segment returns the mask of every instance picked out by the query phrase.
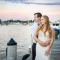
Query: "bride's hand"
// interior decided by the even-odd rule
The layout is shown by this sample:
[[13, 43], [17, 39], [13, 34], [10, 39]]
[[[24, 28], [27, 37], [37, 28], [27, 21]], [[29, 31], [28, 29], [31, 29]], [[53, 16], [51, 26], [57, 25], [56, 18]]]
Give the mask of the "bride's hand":
[[41, 41], [39, 44], [44, 47], [46, 47], [46, 43]]
[[50, 43], [50, 41], [46, 41], [45, 44], [47, 47]]
[[49, 48], [45, 51], [45, 55], [48, 56], [50, 53], [50, 49]]
[[45, 42], [47, 46], [50, 44], [51, 40], [49, 40]]

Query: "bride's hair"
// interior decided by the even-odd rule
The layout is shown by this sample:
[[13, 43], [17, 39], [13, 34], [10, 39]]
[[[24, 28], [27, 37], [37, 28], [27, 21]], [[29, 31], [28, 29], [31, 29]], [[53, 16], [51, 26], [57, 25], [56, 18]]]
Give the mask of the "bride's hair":
[[[47, 30], [49, 34], [50, 39], [52, 35], [50, 34], [52, 34], [50, 24], [49, 17], [45, 15], [41, 16], [46, 20], [46, 30], [44, 33], [45, 37], [46, 36], [46, 32]], [[41, 23], [37, 30], [37, 33], [39, 33], [39, 30], [43, 30], [43, 25]]]

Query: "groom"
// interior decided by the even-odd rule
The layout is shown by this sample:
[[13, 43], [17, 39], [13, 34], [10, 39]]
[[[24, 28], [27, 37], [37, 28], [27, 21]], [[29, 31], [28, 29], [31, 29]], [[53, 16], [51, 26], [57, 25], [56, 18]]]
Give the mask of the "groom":
[[[34, 33], [36, 29], [40, 23], [41, 18], [42, 14], [39, 12], [38, 12], [34, 14], [34, 22], [31, 28], [31, 34], [33, 42], [32, 45], [32, 60], [35, 60], [36, 52], [36, 44], [37, 42], [33, 39]], [[48, 41], [45, 45], [42, 41], [41, 45], [44, 46], [45, 46], [49, 45], [50, 41]], [[38, 34], [37, 37], [38, 39]]]

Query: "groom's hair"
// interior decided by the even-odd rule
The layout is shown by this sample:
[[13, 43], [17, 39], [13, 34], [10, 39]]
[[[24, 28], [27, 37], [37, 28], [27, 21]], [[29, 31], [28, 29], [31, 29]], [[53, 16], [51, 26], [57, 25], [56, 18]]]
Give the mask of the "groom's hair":
[[37, 17], [41, 17], [43, 15], [39, 12], [33, 14], [36, 15], [37, 13]]

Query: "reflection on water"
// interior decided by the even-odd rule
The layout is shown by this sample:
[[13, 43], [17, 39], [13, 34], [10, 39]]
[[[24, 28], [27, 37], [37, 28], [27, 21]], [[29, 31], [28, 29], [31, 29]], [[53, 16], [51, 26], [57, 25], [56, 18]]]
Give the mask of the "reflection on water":
[[0, 60], [3, 59], [1, 60], [6, 60], [6, 49], [8, 41], [12, 38], [17, 42], [17, 56], [23, 57], [22, 56], [27, 53], [28, 53], [28, 46], [29, 46], [31, 42], [30, 43], [31, 39], [31, 26], [17, 25], [11, 25], [7, 26], [0, 26]]

